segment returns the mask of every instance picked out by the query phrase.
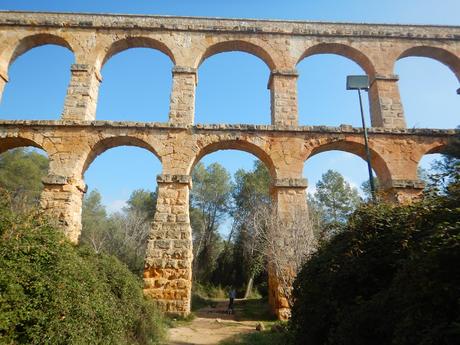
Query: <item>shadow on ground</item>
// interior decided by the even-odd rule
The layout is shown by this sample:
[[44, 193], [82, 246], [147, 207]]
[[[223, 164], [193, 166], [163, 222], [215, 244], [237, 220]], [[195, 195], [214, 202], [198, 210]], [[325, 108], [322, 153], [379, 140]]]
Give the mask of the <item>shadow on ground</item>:
[[236, 299], [235, 301], [233, 314], [229, 314], [228, 309], [228, 301], [224, 300], [210, 299], [206, 299], [199, 297], [195, 297], [192, 303], [192, 310], [197, 317], [210, 318], [219, 318], [227, 320], [246, 321], [275, 321], [276, 319], [270, 310], [270, 309], [267, 299]]
[[201, 308], [197, 309], [197, 305], [193, 306], [195, 317], [191, 322], [179, 322], [176, 327], [169, 329], [169, 340], [168, 345], [205, 345], [220, 344], [223, 342], [230, 344], [239, 344], [234, 342], [242, 336], [245, 336], [256, 331], [256, 325], [259, 323], [274, 320], [269, 311], [268, 303], [263, 300], [235, 300], [235, 313], [230, 315], [227, 311], [228, 305], [228, 300], [211, 300], [201, 299], [198, 304]]

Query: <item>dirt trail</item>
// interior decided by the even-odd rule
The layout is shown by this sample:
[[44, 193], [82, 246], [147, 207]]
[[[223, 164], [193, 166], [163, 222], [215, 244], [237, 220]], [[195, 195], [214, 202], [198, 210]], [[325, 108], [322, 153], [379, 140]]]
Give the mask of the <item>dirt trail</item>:
[[253, 332], [258, 322], [256, 321], [236, 321], [234, 315], [228, 315], [226, 312], [227, 306], [227, 302], [218, 302], [216, 308], [209, 307], [201, 309], [196, 312], [196, 318], [189, 324], [175, 328], [169, 329], [169, 341], [166, 345], [214, 345], [223, 340], [228, 339], [237, 334]]

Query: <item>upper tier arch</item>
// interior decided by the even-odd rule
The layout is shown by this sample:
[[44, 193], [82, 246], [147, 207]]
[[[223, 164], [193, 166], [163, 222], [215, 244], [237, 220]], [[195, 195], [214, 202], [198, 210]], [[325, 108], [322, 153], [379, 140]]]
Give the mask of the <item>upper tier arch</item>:
[[214, 55], [225, 52], [245, 52], [255, 56], [261, 59], [267, 65], [270, 70], [274, 70], [276, 67], [273, 57], [268, 53], [266, 49], [256, 44], [247, 41], [241, 40], [230, 40], [226, 41], [220, 42], [208, 46], [202, 55], [198, 59], [195, 63], [195, 68], [197, 68], [208, 58]]
[[460, 82], [460, 57], [446, 49], [437, 47], [429, 46], [416, 46], [406, 50], [401, 53], [397, 59], [398, 60], [408, 57], [422, 57], [431, 58], [442, 63], [452, 70]]
[[347, 58], [353, 61], [359, 65], [368, 75], [375, 75], [375, 70], [374, 65], [368, 56], [359, 50], [351, 46], [339, 43], [319, 43], [308, 48], [301, 56], [297, 62], [297, 64], [301, 62], [304, 59], [310, 56], [320, 54], [334, 54], [342, 56]]
[[124, 38], [116, 41], [112, 43], [101, 52], [101, 56], [98, 58], [101, 62], [100, 68], [102, 68], [109, 59], [115, 55], [129, 49], [134, 48], [149, 48], [157, 50], [163, 53], [168, 56], [171, 60], [174, 65], [176, 63], [176, 59], [171, 49], [164, 43], [159, 40], [148, 37], [142, 36], [132, 36], [130, 37]]
[[0, 60], [3, 65], [2, 67], [4, 70], [3, 72], [7, 74], [9, 68], [14, 62], [17, 58], [36, 47], [47, 45], [55, 45], [63, 47], [69, 50], [75, 55], [75, 52], [69, 40], [62, 36], [56, 34], [44, 33], [38, 33], [25, 36], [20, 38], [14, 42], [6, 42], [5, 49], [1, 52], [1, 56]]

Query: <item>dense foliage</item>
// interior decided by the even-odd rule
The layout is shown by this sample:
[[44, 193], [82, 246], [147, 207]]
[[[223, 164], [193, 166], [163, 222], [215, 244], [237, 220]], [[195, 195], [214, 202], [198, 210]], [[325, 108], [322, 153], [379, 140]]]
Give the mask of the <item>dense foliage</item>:
[[150, 302], [144, 299], [139, 279], [114, 257], [96, 254], [87, 247], [76, 247], [71, 244], [42, 217], [33, 213], [21, 214], [12, 211], [6, 194], [2, 193], [0, 200], [0, 336], [1, 344], [155, 344], [161, 337], [163, 333], [161, 318]]
[[325, 243], [302, 269], [295, 283], [295, 301], [291, 324], [295, 344], [377, 344], [434, 344], [438, 345], [457, 344], [460, 336], [460, 240], [460, 194], [457, 182], [450, 185], [447, 193], [429, 198], [422, 202], [409, 206], [394, 206], [382, 204], [374, 206], [363, 206], [352, 216], [345, 231], [334, 237], [329, 243]]
[[150, 232], [150, 223], [155, 213], [155, 209], [157, 193], [141, 189], [133, 191], [125, 206], [122, 210], [109, 214], [102, 202], [102, 197], [98, 191], [94, 190], [84, 196], [82, 214], [82, 233], [80, 241], [90, 247], [97, 253], [104, 253], [116, 256], [121, 261], [126, 264], [133, 273], [141, 275], [143, 271], [145, 254], [147, 243], [147, 238]]
[[0, 187], [9, 191], [15, 207], [20, 209], [36, 206], [39, 200], [41, 191], [43, 190], [42, 179], [47, 174], [48, 166], [48, 160], [46, 156], [33, 149], [23, 148], [16, 148], [8, 151], [0, 155]]

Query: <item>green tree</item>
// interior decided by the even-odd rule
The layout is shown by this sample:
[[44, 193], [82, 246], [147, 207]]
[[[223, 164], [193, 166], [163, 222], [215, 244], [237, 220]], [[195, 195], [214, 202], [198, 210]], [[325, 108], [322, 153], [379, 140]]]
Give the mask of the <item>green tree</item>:
[[107, 244], [110, 232], [110, 227], [105, 208], [102, 204], [102, 199], [101, 195], [97, 190], [93, 190], [83, 198], [82, 215], [82, 229], [81, 242], [89, 245], [97, 253], [101, 253]]
[[324, 235], [325, 223], [325, 217], [324, 213], [325, 211], [319, 203], [312, 194], [308, 193], [307, 196], [307, 202], [309, 219], [312, 224], [314, 235], [316, 239], [320, 239]]
[[[229, 236], [228, 243], [230, 242], [232, 236], [234, 237], [232, 269], [226, 268], [222, 270], [222, 275], [229, 272], [233, 273], [233, 279], [232, 284], [239, 286], [246, 285], [245, 297], [250, 294], [255, 278], [265, 271], [265, 264], [263, 252], [257, 250], [258, 240], [258, 229], [254, 229], [250, 220], [261, 206], [270, 204], [269, 185], [270, 187], [270, 175], [268, 169], [260, 160], [255, 160], [253, 169], [249, 171], [242, 170], [238, 170], [235, 175], [235, 183], [232, 194], [234, 202], [234, 206], [231, 212], [233, 219], [233, 224], [231, 232]], [[224, 258], [228, 257], [228, 253], [221, 253]]]
[[148, 239], [151, 229], [151, 222], [154, 218], [157, 198], [157, 192], [153, 192], [143, 189], [137, 189], [132, 192], [127, 202], [127, 206], [123, 210], [123, 212], [118, 212], [113, 214], [109, 217], [111, 229], [108, 246], [109, 253], [115, 255], [129, 267], [131, 271], [139, 275], [143, 273], [145, 255]]
[[324, 235], [328, 237], [338, 232], [345, 223], [350, 215], [358, 206], [362, 201], [356, 188], [354, 188], [345, 180], [341, 174], [333, 170], [328, 170], [316, 184], [316, 191], [314, 195], [314, 201], [321, 210], [321, 213], [323, 217], [323, 223], [325, 227], [325, 231]]
[[[369, 179], [366, 179], [361, 185], [361, 190], [363, 191], [365, 200], [368, 201], [372, 200], [372, 196], [371, 191]], [[373, 180], [376, 191], [377, 197], [381, 189], [379, 181], [377, 177], [373, 177]]]
[[113, 255], [126, 264], [133, 273], [140, 275], [143, 270], [146, 246], [151, 227], [150, 223], [155, 213], [156, 193], [141, 189], [132, 192], [127, 202], [127, 206], [121, 211], [108, 215], [104, 206], [101, 201], [101, 195], [96, 189], [90, 193], [85, 197], [83, 202], [82, 223], [83, 228], [81, 242], [90, 245], [97, 254], [102, 252]]
[[248, 208], [259, 202], [269, 203], [270, 199], [269, 195], [270, 177], [269, 171], [266, 167], [260, 160], [255, 160], [253, 169], [249, 171], [246, 171], [242, 169], [238, 170], [235, 174], [235, 185], [232, 194], [235, 201], [235, 206], [233, 214], [244, 212]]
[[143, 272], [145, 255], [148, 239], [151, 228], [150, 221], [145, 219], [145, 214], [133, 211], [127, 212], [118, 212], [109, 216], [108, 223], [108, 232], [104, 247], [104, 251], [115, 256], [127, 265], [132, 272], [140, 276]]
[[47, 157], [31, 149], [19, 148], [10, 150], [0, 155], [0, 187], [9, 191], [13, 198], [13, 206], [17, 207], [26, 206], [33, 206], [37, 205], [43, 188], [42, 179], [47, 174], [48, 168], [48, 161]]
[[127, 202], [126, 212], [134, 212], [145, 215], [145, 218], [149, 220], [153, 220], [155, 212], [157, 197], [157, 192], [152, 192], [148, 190], [142, 189], [137, 189], [132, 192]]
[[194, 252], [194, 266], [195, 278], [198, 280], [209, 281], [218, 255], [222, 245], [220, 236], [218, 232], [219, 225], [224, 221], [231, 206], [231, 194], [232, 186], [229, 173], [219, 163], [214, 163], [206, 167], [201, 163], [198, 163], [195, 167], [192, 174], [193, 184], [193, 188], [191, 192], [191, 215], [195, 218], [191, 221], [193, 228]]

